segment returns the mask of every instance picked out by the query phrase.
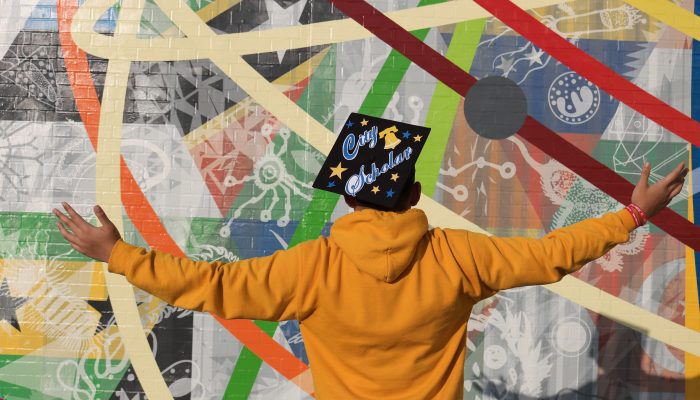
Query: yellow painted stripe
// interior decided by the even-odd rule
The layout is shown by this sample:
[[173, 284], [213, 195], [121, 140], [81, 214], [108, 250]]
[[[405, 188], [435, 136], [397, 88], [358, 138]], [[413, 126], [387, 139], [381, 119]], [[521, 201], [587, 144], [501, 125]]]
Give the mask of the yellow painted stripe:
[[[60, 265], [61, 275], [60, 279], [62, 283], [71, 287], [71, 295], [78, 298], [94, 300], [106, 300], [107, 294], [104, 285], [104, 280], [102, 266], [96, 261], [91, 260], [89, 261], [60, 261]], [[7, 266], [15, 266], [19, 267], [29, 265], [33, 266], [56, 262], [56, 260], [38, 259], [30, 259], [15, 258], [11, 259], [0, 259], [0, 282], [2, 281], [4, 270]]]
[[[577, 278], [569, 275], [558, 283], [542, 286], [553, 292], [588, 309], [624, 325], [641, 332], [650, 337], [692, 354], [700, 355], [700, 333], [694, 331], [648, 311], [610, 294]], [[456, 229], [465, 229], [490, 235], [487, 231], [479, 227], [433, 201], [423, 196], [418, 206], [426, 211], [430, 225]], [[700, 376], [697, 372], [694, 376]]]
[[[107, 59], [117, 57], [134, 61], [164, 61], [205, 59], [225, 53], [243, 55], [337, 43], [373, 37], [371, 33], [351, 19], [347, 19], [310, 24], [223, 35], [201, 35], [196, 32], [184, 38], [158, 38], [142, 39], [133, 34], [117, 38], [95, 33], [91, 29], [97, 18], [113, 5], [112, 0], [88, 0], [75, 14], [71, 32], [74, 40], [83, 51]], [[491, 15], [471, 0], [457, 0], [449, 2], [387, 13], [390, 18], [409, 31], [425, 28], [452, 24], [464, 21], [487, 17]], [[528, 9], [562, 3], [562, 0], [521, 0], [516, 2], [522, 9]], [[175, 24], [183, 31], [193, 32], [192, 26], [206, 26], [198, 16], [196, 21], [192, 20], [184, 25]], [[119, 55], [114, 53], [118, 47]]]
[[[698, 298], [698, 292], [695, 255], [693, 249], [686, 247], [685, 291], [685, 324], [687, 328], [700, 332], [700, 304]], [[685, 355], [686, 399], [700, 398], [700, 379], [690, 379], [700, 376], [700, 356], [686, 352]], [[694, 211], [693, 196], [688, 196], [688, 216], [690, 221], [694, 221]], [[689, 193], [693, 193], [692, 173], [688, 175], [688, 189]], [[689, 170], [693, 171], [692, 158], [689, 156], [688, 165]]]
[[211, 3], [197, 11], [198, 16], [205, 21], [209, 21], [226, 11], [232, 7], [240, 3], [240, 0], [218, 0]]
[[[369, 32], [351, 20], [333, 21], [322, 23], [231, 35], [217, 35], [187, 6], [175, 7], [171, 3], [159, 2], [161, 9], [174, 20], [172, 13], [176, 12], [180, 17], [175, 24], [189, 37], [182, 39], [150, 39], [140, 39], [132, 32], [122, 32], [119, 37], [114, 38], [89, 31], [83, 33], [82, 28], [94, 26], [96, 16], [101, 15], [114, 4], [110, 0], [88, 0], [76, 13], [71, 29], [74, 41], [86, 52], [109, 59], [136, 61], [148, 56], [150, 60], [180, 60], [196, 58], [210, 58], [251, 96], [259, 103], [264, 102], [267, 109], [294, 131], [298, 133], [317, 148], [329, 150], [335, 136], [297, 106], [247, 64], [240, 56], [249, 52], [269, 51], [331, 43], [341, 40], [352, 40], [372, 36]], [[389, 14], [410, 30], [438, 24], [448, 24], [466, 19], [487, 16], [485, 11], [470, 0], [459, 0], [436, 5], [404, 10]], [[231, 117], [225, 112], [198, 131], [188, 136], [188, 146], [196, 145], [211, 135], [209, 128], [221, 128]], [[522, 0], [518, 5], [528, 8], [555, 4], [557, 0]], [[220, 42], [225, 37], [227, 42]]]
[[[195, 13], [204, 21], [208, 22], [237, 4], [240, 3], [240, 0], [219, 0], [209, 4]], [[177, 37], [178, 29], [174, 25], [159, 34], [164, 38], [170, 38]]]
[[559, 295], [588, 309], [657, 340], [679, 349], [700, 356], [700, 333], [687, 328], [623, 300], [574, 277], [569, 275], [559, 282], [544, 287]]
[[628, 4], [674, 28], [675, 29], [693, 38], [700, 40], [700, 18], [693, 13], [670, 1], [666, 0], [623, 0]]
[[[108, 64], [101, 107], [99, 133], [96, 158], [96, 202], [102, 206], [119, 231], [123, 231], [120, 183], [121, 134], [127, 85], [130, 71], [131, 61], [120, 59], [111, 59]], [[109, 273], [107, 269], [107, 263], [103, 263], [106, 285], [123, 344], [133, 368], [148, 399], [172, 399], [172, 395], [164, 381], [146, 338], [137, 307], [132, 287], [123, 276]], [[122, 34], [133, 34], [138, 31], [145, 0], [123, 0], [114, 36]]]
[[[248, 110], [255, 101], [252, 97], [247, 97], [233, 106], [208, 121], [204, 124], [188, 133], [182, 140], [189, 150], [220, 132], [234, 121], [243, 118]], [[272, 82], [273, 85], [280, 86], [291, 86], [296, 85], [302, 80], [310, 76], [320, 64], [328, 53], [328, 47], [308, 60]]]

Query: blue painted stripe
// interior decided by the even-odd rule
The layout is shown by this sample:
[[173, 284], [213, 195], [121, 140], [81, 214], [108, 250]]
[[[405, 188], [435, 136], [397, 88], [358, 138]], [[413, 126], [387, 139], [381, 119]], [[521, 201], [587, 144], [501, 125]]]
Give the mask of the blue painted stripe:
[[693, 167], [692, 174], [692, 182], [694, 183], [692, 189], [693, 193], [693, 197], [700, 195], [700, 166], [697, 166], [697, 156], [699, 152], [696, 150], [698, 149], [695, 145], [691, 150], [691, 158]]
[[[700, 120], [700, 42], [693, 38], [692, 50], [691, 73], [691, 117], [696, 120]], [[691, 145], [691, 160], [693, 168], [692, 180], [694, 188], [692, 194], [694, 225], [700, 225], [700, 190], [696, 190], [695, 188], [700, 188], [700, 162], [700, 150], [697, 146]], [[700, 252], [695, 251], [696, 286], [700, 287]], [[694, 5], [694, 14], [700, 15], [700, 1], [696, 1]]]

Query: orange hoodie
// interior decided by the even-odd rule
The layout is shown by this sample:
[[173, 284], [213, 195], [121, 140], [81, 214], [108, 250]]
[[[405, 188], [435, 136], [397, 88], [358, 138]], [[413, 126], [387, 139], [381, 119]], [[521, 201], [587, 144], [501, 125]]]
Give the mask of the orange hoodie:
[[221, 317], [269, 320], [299, 319], [311, 366], [317, 399], [453, 399], [462, 397], [464, 360], [466, 355], [466, 326], [473, 304], [501, 290], [518, 286], [552, 283], [604, 254], [617, 244], [626, 242], [635, 225], [629, 211], [623, 210], [553, 231], [541, 239], [521, 238], [500, 238], [461, 230], [429, 229], [426, 216], [421, 210], [414, 209], [401, 213], [366, 210], [354, 212], [337, 220], [332, 228], [330, 237], [311, 240], [269, 256], [230, 263], [193, 261], [133, 246], [119, 240], [109, 259], [109, 271], [124, 275], [133, 284], [178, 307], [212, 313]]

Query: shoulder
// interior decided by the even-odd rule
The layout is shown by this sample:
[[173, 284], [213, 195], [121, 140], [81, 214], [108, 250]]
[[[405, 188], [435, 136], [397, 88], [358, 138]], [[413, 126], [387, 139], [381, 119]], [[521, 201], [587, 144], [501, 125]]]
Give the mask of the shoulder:
[[302, 249], [319, 248], [328, 247], [330, 242], [328, 237], [323, 236], [319, 236], [318, 238], [306, 240], [295, 245], [289, 247], [289, 250], [296, 249]]
[[286, 250], [281, 250], [288, 253], [294, 253], [297, 255], [306, 259], [321, 257], [326, 254], [333, 245], [331, 240], [328, 238], [320, 235], [318, 238], [307, 240], [293, 246], [291, 246]]

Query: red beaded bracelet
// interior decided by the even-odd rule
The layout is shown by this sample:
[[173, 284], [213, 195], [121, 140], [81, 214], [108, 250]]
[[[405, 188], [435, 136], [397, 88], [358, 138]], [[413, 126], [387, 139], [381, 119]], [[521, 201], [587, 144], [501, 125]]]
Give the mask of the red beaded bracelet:
[[634, 220], [637, 227], [639, 227], [645, 224], [647, 224], [646, 223], [648, 219], [646, 215], [641, 208], [637, 206], [634, 204], [630, 204], [624, 208], [629, 211], [632, 216]]
[[639, 218], [633, 208], [632, 209], [629, 205], [624, 208], [630, 213], [635, 223], [636, 227], [642, 226], [641, 225], [639, 219]]
[[648, 218], [644, 211], [638, 206], [631, 202], [629, 206], [636, 210], [639, 215], [641, 219], [641, 225], [645, 225], [648, 220]]

